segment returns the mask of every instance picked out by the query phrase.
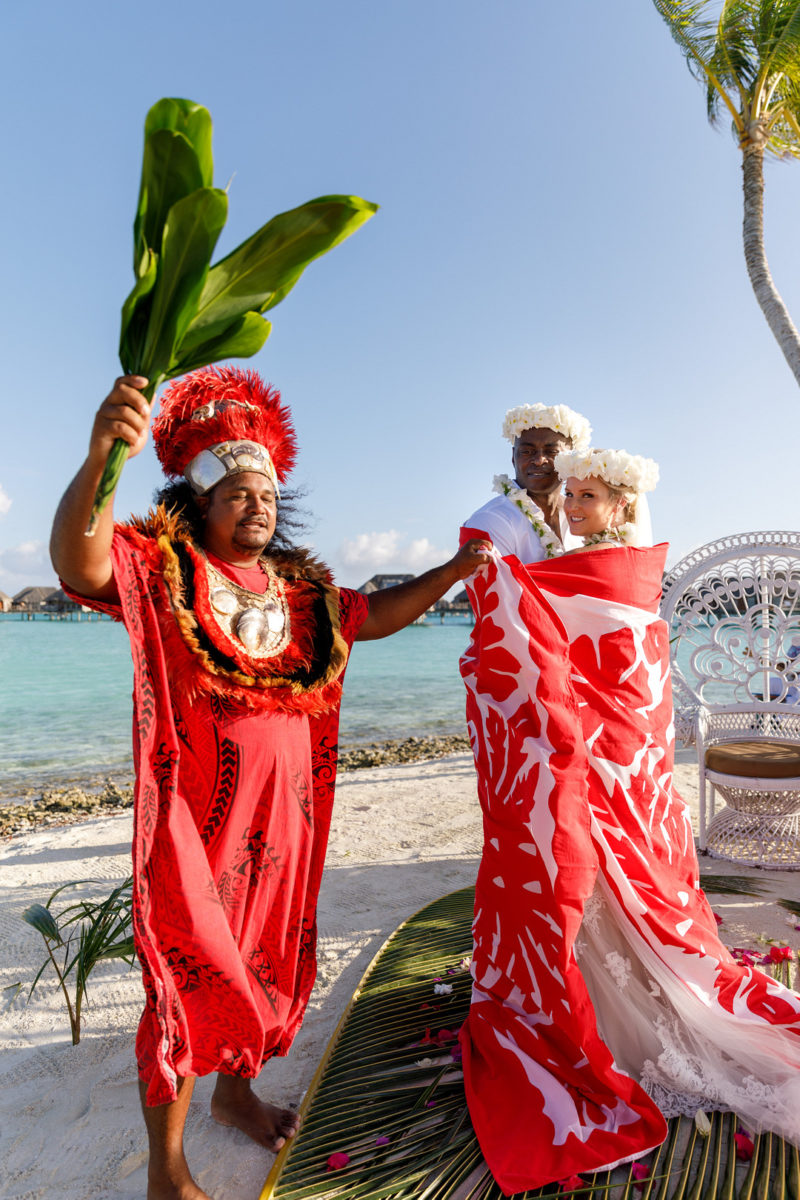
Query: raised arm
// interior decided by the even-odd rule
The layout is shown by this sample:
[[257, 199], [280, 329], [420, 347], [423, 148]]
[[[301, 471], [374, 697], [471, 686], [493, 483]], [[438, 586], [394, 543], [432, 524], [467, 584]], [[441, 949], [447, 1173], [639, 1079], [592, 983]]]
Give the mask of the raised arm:
[[139, 391], [148, 381], [139, 375], [118, 378], [95, 416], [86, 460], [64, 494], [55, 515], [50, 543], [51, 560], [58, 575], [70, 588], [89, 598], [107, 600], [116, 598], [110, 555], [113, 532], [113, 497], [102, 514], [92, 537], [85, 536], [96, 488], [100, 480], [108, 454], [116, 438], [122, 438], [130, 445], [130, 456], [139, 453], [146, 443], [151, 408]]
[[371, 640], [388, 636], [400, 630], [420, 616], [454, 584], [471, 575], [480, 567], [490, 561], [490, 543], [481, 539], [469, 539], [451, 560], [410, 581], [372, 593], [369, 598], [369, 613], [356, 637], [357, 641]]

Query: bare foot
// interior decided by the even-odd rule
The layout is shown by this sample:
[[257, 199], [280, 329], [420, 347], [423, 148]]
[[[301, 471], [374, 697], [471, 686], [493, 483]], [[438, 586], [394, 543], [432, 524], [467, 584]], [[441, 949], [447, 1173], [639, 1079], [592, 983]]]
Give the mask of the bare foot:
[[183, 1171], [155, 1173], [151, 1167], [148, 1178], [147, 1200], [210, 1200], [209, 1196], [197, 1186], [188, 1171], [188, 1167]]
[[261, 1100], [252, 1090], [250, 1080], [232, 1076], [219, 1075], [210, 1105], [211, 1115], [219, 1124], [236, 1128], [272, 1152], [277, 1152], [299, 1129], [299, 1118], [293, 1110], [280, 1108]]
[[147, 1129], [150, 1149], [148, 1172], [147, 1200], [212, 1200], [195, 1182], [190, 1173], [183, 1151], [183, 1133], [186, 1116], [194, 1085], [193, 1077], [178, 1078], [176, 1085], [177, 1095], [176, 1101], [156, 1106], [147, 1106], [146, 1101], [147, 1085], [140, 1081], [139, 1088], [145, 1124]]

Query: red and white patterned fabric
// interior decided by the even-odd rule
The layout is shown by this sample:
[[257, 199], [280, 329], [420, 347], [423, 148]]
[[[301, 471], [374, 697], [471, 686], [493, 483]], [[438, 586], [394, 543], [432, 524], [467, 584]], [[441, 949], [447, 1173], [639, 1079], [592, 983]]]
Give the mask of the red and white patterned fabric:
[[[467, 585], [478, 620], [461, 666], [467, 690], [467, 718], [476, 764], [486, 839], [476, 887], [472, 1005], [461, 1035], [467, 1097], [476, 1134], [495, 1178], [507, 1194], [634, 1159], [659, 1144], [667, 1133], [663, 1114], [650, 1095], [689, 1093], [691, 1108], [726, 1107], [726, 1094], [750, 1070], [755, 1098], [761, 1072], [780, 1100], [766, 1125], [800, 1141], [800, 998], [759, 972], [737, 964], [718, 939], [716, 922], [701, 888], [688, 808], [673, 788], [673, 732], [668, 629], [657, 613], [666, 546], [639, 549], [611, 546], [524, 567], [516, 558], [495, 556]], [[583, 912], [599, 897], [614, 935], [595, 959], [616, 975], [605, 1005], [576, 954], [576, 938], [593, 938]], [[640, 1047], [613, 1009], [615, 996], [623, 1013], [630, 975], [638, 976], [652, 1000], [653, 1050], [648, 1016]], [[723, 1057], [727, 1073], [713, 1081], [676, 1034], [669, 1046], [655, 1034], [688, 1019], [710, 1062]], [[764, 1102], [753, 1101], [753, 1117], [763, 1113]]]

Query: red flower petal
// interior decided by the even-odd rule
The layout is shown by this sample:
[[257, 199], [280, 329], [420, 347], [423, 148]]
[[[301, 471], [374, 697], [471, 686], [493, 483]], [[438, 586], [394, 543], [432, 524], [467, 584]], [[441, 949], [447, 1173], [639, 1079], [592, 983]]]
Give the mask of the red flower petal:
[[736, 1155], [740, 1160], [749, 1161], [752, 1157], [754, 1150], [754, 1143], [747, 1134], [741, 1132], [734, 1134], [734, 1138], [736, 1145]]
[[778, 963], [784, 961], [791, 961], [792, 957], [792, 952], [789, 946], [772, 946], [769, 951], [768, 958], [774, 962]]
[[585, 1182], [579, 1175], [573, 1175], [565, 1179], [558, 1181], [558, 1185], [562, 1191], [572, 1191], [585, 1186]]
[[643, 1190], [645, 1183], [649, 1178], [650, 1174], [649, 1168], [645, 1164], [638, 1162], [631, 1163], [631, 1176], [636, 1181], [634, 1186], [639, 1190]]
[[350, 1162], [350, 1156], [344, 1152], [338, 1152], [331, 1154], [327, 1161], [327, 1171], [344, 1169]]

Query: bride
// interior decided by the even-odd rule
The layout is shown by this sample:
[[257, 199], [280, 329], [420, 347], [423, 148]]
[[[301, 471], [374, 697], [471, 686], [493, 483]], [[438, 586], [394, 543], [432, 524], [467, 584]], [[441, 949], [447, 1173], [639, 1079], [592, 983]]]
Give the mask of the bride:
[[585, 546], [555, 559], [527, 566], [498, 554], [468, 582], [477, 623], [461, 664], [486, 837], [476, 886], [472, 1004], [461, 1035], [467, 1097], [474, 1126], [488, 1164], [506, 1194], [629, 1161], [658, 1146], [666, 1134], [666, 1116], [732, 1108], [751, 1130], [767, 1129], [800, 1143], [800, 996], [733, 958], [718, 938], [715, 918], [701, 889], [689, 811], [673, 786], [673, 717], [669, 673], [669, 631], [657, 615], [666, 545], [653, 546], [645, 494], [658, 482], [656, 463], [621, 451], [587, 450], [559, 454], [555, 467], [565, 484], [564, 512]]

